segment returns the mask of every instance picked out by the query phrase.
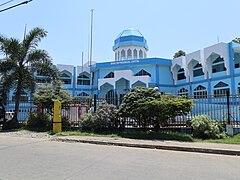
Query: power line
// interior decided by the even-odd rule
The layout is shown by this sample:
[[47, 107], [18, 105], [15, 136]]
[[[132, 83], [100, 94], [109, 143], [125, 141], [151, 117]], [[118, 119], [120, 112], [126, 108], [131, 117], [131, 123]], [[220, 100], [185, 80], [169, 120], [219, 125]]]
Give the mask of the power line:
[[0, 9], [0, 13], [5, 11], [16, 7], [22, 5], [26, 4], [34, 0], [27, 0], [29, 1], [25, 1], [17, 4], [1, 10]]
[[11, 0], [9, 1], [8, 1], [4, 3], [0, 4], [0, 6], [6, 5], [7, 4], [15, 0]]

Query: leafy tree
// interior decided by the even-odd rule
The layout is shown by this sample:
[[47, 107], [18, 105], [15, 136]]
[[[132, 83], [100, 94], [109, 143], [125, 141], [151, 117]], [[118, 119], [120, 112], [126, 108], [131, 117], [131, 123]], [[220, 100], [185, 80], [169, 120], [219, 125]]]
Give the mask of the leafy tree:
[[155, 117], [156, 118], [155, 127], [159, 129], [159, 125], [164, 125], [166, 124], [168, 119], [173, 118], [176, 116], [180, 115], [187, 114], [191, 111], [193, 103], [192, 100], [186, 99], [186, 98], [181, 96], [175, 97], [170, 96], [166, 95], [162, 95], [160, 98], [149, 102], [145, 102], [143, 105], [144, 108], [145, 106], [145, 111], [151, 116]]
[[145, 127], [146, 123], [154, 120], [155, 127], [157, 128], [161, 125], [166, 124], [168, 119], [176, 116], [181, 114], [185, 114], [190, 112], [192, 107], [192, 101], [187, 99], [183, 97], [174, 97], [160, 94], [157, 89], [137, 87], [132, 89], [128, 94], [124, 96], [123, 102], [120, 108], [120, 115], [123, 116], [135, 117], [139, 121], [137, 122]]
[[42, 110], [45, 109], [46, 109], [48, 113], [52, 115], [53, 113], [54, 100], [58, 100], [64, 105], [70, 104], [72, 102], [72, 98], [70, 94], [65, 90], [61, 87], [61, 81], [59, 80], [55, 82], [54, 82], [52, 86], [50, 86], [44, 87], [46, 86], [39, 87], [38, 91], [34, 94], [33, 95], [34, 104], [41, 108]]
[[132, 117], [137, 119], [139, 125], [142, 124], [145, 126], [150, 116], [144, 105], [144, 103], [150, 102], [154, 100], [159, 99], [161, 95], [158, 91], [157, 89], [140, 87], [136, 87], [136, 88], [131, 89], [131, 91], [127, 94], [124, 96], [122, 104], [120, 108], [119, 112], [121, 116], [125, 116]]
[[240, 44], [240, 38], [236, 38], [231, 41], [239, 44]]
[[38, 71], [43, 75], [48, 76], [52, 81], [58, 77], [58, 72], [53, 66], [51, 59], [48, 54], [45, 50], [37, 49], [39, 42], [47, 35], [46, 31], [40, 28], [34, 28], [24, 37], [23, 41], [13, 38], [7, 38], [1, 35], [0, 36], [0, 53], [2, 53], [3, 57], [0, 61], [0, 66], [1, 84], [0, 82], [1, 90], [1, 94], [3, 94], [6, 99], [6, 93], [11, 90], [15, 90], [15, 113], [12, 122], [12, 126], [17, 125], [18, 123], [17, 117], [19, 109], [20, 99], [22, 93], [28, 92], [32, 93], [35, 89], [36, 85], [36, 80], [34, 76], [34, 72]]
[[180, 56], [185, 56], [187, 54], [182, 50], [177, 51], [174, 55], [173, 58], [182, 57]]

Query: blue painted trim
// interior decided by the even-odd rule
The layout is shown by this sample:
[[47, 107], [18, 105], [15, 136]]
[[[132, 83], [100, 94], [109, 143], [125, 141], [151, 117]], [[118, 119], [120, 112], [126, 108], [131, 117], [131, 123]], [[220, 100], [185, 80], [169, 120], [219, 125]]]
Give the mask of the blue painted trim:
[[144, 59], [136, 59], [132, 60], [116, 61], [100, 63], [97, 63], [91, 67], [90, 72], [95, 71], [99, 69], [109, 69], [119, 67], [127, 67], [125, 68], [134, 67], [145, 65], [160, 65], [171, 66], [172, 64], [172, 60], [168, 59], [158, 58], [146, 58]]
[[229, 64], [230, 68], [229, 66], [230, 70], [231, 83], [230, 88], [231, 86], [231, 92], [229, 93], [236, 94], [235, 84], [235, 80], [234, 73], [235, 73], [234, 71], [235, 65], [234, 54], [233, 50], [232, 43], [230, 43], [228, 44], [229, 50], [229, 62], [230, 60]]
[[157, 85], [160, 87], [167, 87], [176, 88], [176, 85], [172, 85], [162, 84]]
[[146, 42], [136, 41], [133, 40], [129, 41], [123, 41], [116, 43], [113, 47], [114, 52], [117, 48], [127, 46], [135, 46], [144, 47], [147, 51], [148, 49], [148, 44], [147, 46]]
[[74, 67], [74, 70], [73, 73], [74, 71], [73, 75], [74, 73], [73, 78], [73, 93], [72, 93], [74, 97], [76, 94], [75, 90], [76, 88], [76, 67]]
[[194, 95], [193, 94], [192, 85], [194, 83], [190, 82], [189, 85], [190, 96]]
[[240, 73], [234, 73], [234, 77], [239, 77], [240, 75]]
[[[230, 75], [225, 75], [227, 76], [222, 76], [211, 78], [212, 81], [223, 80], [223, 79], [227, 79], [231, 78]], [[201, 82], [206, 82], [209, 80], [207, 79], [203, 79], [205, 80], [200, 80], [192, 82], [194, 84], [203, 83]], [[181, 83], [177, 84], [177, 86], [189, 85], [188, 84], [190, 83]]]
[[156, 82], [159, 87], [160, 80], [159, 78], [160, 76], [159, 67], [158, 63], [155, 67], [156, 69]]
[[208, 90], [207, 94], [213, 94], [211, 90], [212, 90], [211, 85], [211, 79], [208, 79], [207, 83], [208, 81], [208, 86], [207, 90]]
[[108, 85], [113, 87], [115, 86], [107, 82], [105, 82], [105, 83], [100, 86], [103, 86]]
[[91, 90], [88, 88], [76, 88], [75, 91], [80, 91], [85, 92], [83, 91], [89, 92]]

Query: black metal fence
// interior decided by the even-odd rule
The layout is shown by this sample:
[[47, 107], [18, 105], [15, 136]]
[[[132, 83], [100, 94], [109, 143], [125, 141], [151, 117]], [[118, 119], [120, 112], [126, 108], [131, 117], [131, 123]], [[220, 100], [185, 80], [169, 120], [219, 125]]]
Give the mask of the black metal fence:
[[[225, 95], [206, 95], [202, 96], [188, 97], [188, 98], [193, 100], [193, 104], [192, 111], [187, 114], [181, 114], [168, 120], [167, 124], [162, 124], [160, 128], [187, 128], [190, 126], [189, 121], [195, 116], [204, 114], [209, 115], [212, 119], [220, 121], [224, 121], [228, 124], [232, 124], [234, 128], [240, 128], [240, 95], [231, 95], [227, 94]], [[112, 97], [114, 98], [97, 98], [95, 95], [93, 99], [83, 99], [76, 101], [71, 104], [67, 106], [62, 106], [62, 117], [71, 122], [75, 126], [79, 126], [80, 121], [83, 114], [87, 112], [93, 112], [104, 102], [115, 105], [119, 107], [122, 101], [122, 98]], [[125, 128], [153, 128], [156, 123], [154, 117], [149, 117], [148, 121], [141, 121], [135, 118], [129, 117], [118, 117], [119, 125]], [[20, 103], [18, 118], [21, 121], [28, 120], [29, 113], [39, 111], [38, 107], [34, 105], [32, 101], [25, 101]], [[13, 113], [15, 105], [14, 102], [9, 102], [6, 107], [7, 114]]]

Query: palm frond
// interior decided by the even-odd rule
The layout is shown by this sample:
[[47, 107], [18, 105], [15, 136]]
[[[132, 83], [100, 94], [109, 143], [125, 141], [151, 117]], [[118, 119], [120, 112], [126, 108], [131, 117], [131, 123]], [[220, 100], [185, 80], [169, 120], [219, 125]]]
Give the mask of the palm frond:
[[40, 62], [45, 63], [45, 61], [49, 61], [50, 59], [50, 58], [47, 52], [44, 50], [36, 49], [38, 50], [34, 49], [36, 50], [32, 50], [28, 55], [27, 58], [26, 63], [32, 63], [30, 64]]
[[59, 79], [60, 73], [57, 68], [53, 65], [51, 60], [47, 59], [45, 59], [45, 60], [37, 62], [31, 64], [31, 67], [34, 71], [38, 71], [38, 74], [42, 76], [46, 76], [51, 78], [53, 80]]
[[28, 71], [30, 70], [25, 69], [24, 72], [24, 74], [22, 82], [22, 88], [26, 91], [30, 91], [31, 93], [35, 91], [36, 85], [36, 80], [33, 76], [31, 72]]
[[1, 59], [0, 64], [0, 74], [4, 73], [8, 73], [7, 72], [15, 69], [17, 65], [16, 62], [9, 58], [3, 58], [5, 59]]
[[32, 49], [36, 49], [34, 48], [38, 47], [38, 43], [40, 42], [42, 38], [46, 37], [47, 33], [45, 30], [37, 27], [37, 28], [32, 29], [26, 36], [24, 40], [23, 41], [23, 45], [26, 49], [28, 51]]

